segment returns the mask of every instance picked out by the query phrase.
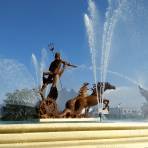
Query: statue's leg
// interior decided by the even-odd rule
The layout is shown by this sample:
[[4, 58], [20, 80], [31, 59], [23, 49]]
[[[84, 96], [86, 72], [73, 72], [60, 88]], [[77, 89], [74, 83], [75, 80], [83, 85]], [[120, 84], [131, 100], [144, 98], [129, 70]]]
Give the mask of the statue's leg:
[[59, 79], [59, 75], [57, 73], [55, 76], [54, 74], [52, 85], [52, 87], [56, 87], [57, 84]]
[[59, 77], [61, 77], [66, 67], [66, 65], [63, 65], [63, 67], [59, 73]]
[[50, 89], [50, 91], [48, 95], [48, 98], [51, 98], [55, 100], [58, 98], [58, 91], [56, 85], [53, 84]]
[[56, 85], [57, 87], [57, 84], [59, 77], [58, 75], [54, 75], [52, 85], [50, 89], [50, 91], [48, 95], [48, 97], [53, 99], [56, 100], [58, 96], [58, 91]]
[[[50, 73], [52, 72], [43, 72], [43, 77], [42, 78], [43, 84], [40, 90], [43, 91], [47, 86], [49, 84], [53, 82], [53, 74]], [[45, 76], [46, 75], [48, 76]]]
[[46, 88], [48, 84], [46, 83], [44, 84], [43, 84], [40, 90], [42, 92], [43, 92], [45, 88]]
[[39, 91], [40, 94], [43, 101], [45, 99], [44, 95], [44, 91], [48, 84], [46, 82], [45, 85], [44, 83]]
[[64, 67], [60, 72], [59, 74], [53, 75], [53, 79], [52, 84], [50, 91], [48, 95], [48, 97], [54, 99], [55, 101], [58, 97], [57, 83], [58, 83], [60, 77], [64, 71]]
[[[43, 100], [44, 100], [45, 96], [44, 98], [44, 92], [48, 84], [52, 83], [53, 77], [54, 76], [48, 73], [45, 73], [47, 74], [43, 73], [43, 83], [39, 91], [40, 94]], [[49, 76], [47, 77], [45, 77], [46, 74]]]

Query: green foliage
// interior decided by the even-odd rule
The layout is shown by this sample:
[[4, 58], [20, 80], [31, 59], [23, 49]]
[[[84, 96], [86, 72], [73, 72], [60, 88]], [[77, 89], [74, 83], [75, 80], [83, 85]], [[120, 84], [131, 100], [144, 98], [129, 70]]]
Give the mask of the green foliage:
[[17, 90], [11, 93], [7, 93], [6, 95], [6, 99], [4, 100], [5, 104], [5, 106], [3, 106], [2, 119], [3, 120], [27, 120], [34, 119], [38, 118], [38, 113], [37, 102], [39, 102], [39, 98], [38, 91], [35, 89], [30, 89], [32, 90], [27, 89], [23, 89], [21, 90]]
[[5, 104], [21, 105], [32, 106], [34, 106], [36, 103], [38, 99], [39, 101], [39, 96], [36, 89], [29, 89], [31, 90], [27, 89], [23, 89], [21, 90], [17, 90], [11, 93], [7, 93], [6, 95], [6, 99], [4, 100]]

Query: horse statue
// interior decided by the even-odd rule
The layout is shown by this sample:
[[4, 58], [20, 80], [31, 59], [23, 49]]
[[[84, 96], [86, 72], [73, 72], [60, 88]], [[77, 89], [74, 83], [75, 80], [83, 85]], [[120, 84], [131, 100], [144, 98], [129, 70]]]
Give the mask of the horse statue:
[[[85, 113], [84, 116], [87, 116], [87, 114], [89, 110], [90, 107], [97, 105], [97, 104], [102, 102], [102, 100], [104, 105], [103, 110], [108, 109], [109, 111], [109, 101], [108, 99], [101, 99], [103, 92], [109, 89], [115, 89], [115, 86], [114, 86], [107, 82], [103, 83], [104, 82], [98, 82], [97, 87], [97, 89], [95, 84], [92, 89], [92, 94], [90, 95], [87, 94], [88, 88], [87, 89], [88, 83], [84, 83], [82, 87], [80, 89], [78, 96], [74, 98], [67, 101], [65, 107], [64, 111], [58, 115], [60, 116], [58, 117], [81, 117], [83, 109], [85, 109]], [[97, 98], [98, 96], [98, 100]]]
[[87, 86], [90, 84], [86, 82], [85, 82], [80, 89], [78, 95], [76, 97], [71, 99], [66, 102], [64, 111], [59, 114], [59, 117], [66, 117], [64, 118], [73, 117], [77, 117], [77, 114], [75, 114], [75, 103], [77, 99], [82, 98], [86, 98], [84, 97], [88, 96], [87, 90], [88, 91], [89, 90]]
[[97, 89], [95, 84], [94, 87], [92, 89], [93, 93], [92, 91], [92, 94], [84, 98], [80, 98], [76, 100], [75, 105], [75, 111], [77, 114], [81, 114], [81, 113], [84, 108], [88, 108], [96, 105], [99, 103], [102, 103], [102, 99], [103, 100], [103, 104], [104, 104], [103, 110], [108, 109], [109, 111], [109, 100], [107, 99], [103, 99], [102, 97], [103, 94], [106, 90], [115, 89], [115, 86], [114, 86], [107, 82], [103, 83], [104, 82], [98, 82], [97, 87]]
[[46, 99], [42, 94], [40, 94], [42, 99], [41, 103], [40, 101], [39, 111], [40, 115], [39, 114], [40, 118], [62, 118], [66, 117], [64, 118], [73, 117], [77, 117], [76, 113], [75, 115], [74, 113], [75, 107], [75, 103], [78, 98], [83, 98], [89, 95], [87, 93], [88, 90], [87, 85], [88, 87], [89, 83], [84, 83], [80, 89], [77, 97], [74, 98], [67, 101], [65, 105], [65, 108], [63, 112], [59, 112], [57, 108], [57, 102], [56, 104], [57, 95], [57, 91], [52, 89], [50, 91]]

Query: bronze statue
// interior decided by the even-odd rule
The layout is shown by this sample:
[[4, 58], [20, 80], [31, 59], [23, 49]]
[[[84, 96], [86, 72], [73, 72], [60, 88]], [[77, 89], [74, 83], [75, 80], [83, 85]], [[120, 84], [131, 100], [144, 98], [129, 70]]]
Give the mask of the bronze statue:
[[[102, 102], [102, 99], [104, 105], [103, 110], [108, 109], [109, 111], [109, 100], [107, 99], [102, 98], [103, 93], [108, 89], [115, 89], [115, 86], [114, 86], [107, 82], [98, 82], [96, 87], [96, 85], [93, 86], [91, 95], [88, 95], [88, 87], [89, 83], [84, 83], [82, 87], [81, 87], [77, 96], [77, 97], [74, 98], [67, 101], [65, 105], [65, 108], [63, 112], [59, 112], [57, 107], [56, 100], [58, 96], [58, 91], [56, 86], [57, 84], [57, 82], [62, 75], [66, 67], [66, 66], [77, 67], [61, 59], [60, 53], [55, 53], [55, 58], [53, 62], [51, 62], [50, 66], [48, 71], [43, 73], [43, 84], [39, 92], [42, 98], [42, 100], [40, 103], [39, 110], [39, 114], [40, 118], [52, 118], [77, 117], [86, 117], [90, 107], [97, 105], [97, 104]], [[45, 98], [43, 94], [44, 89], [46, 88], [48, 84], [52, 84], [50, 91], [46, 99]], [[85, 109], [85, 113], [84, 114], [82, 113], [83, 109]]]
[[[96, 84], [92, 89], [92, 94], [90, 95], [87, 94], [88, 87], [87, 89], [88, 83], [84, 83], [82, 87], [80, 89], [78, 96], [74, 98], [67, 101], [65, 107], [64, 111], [58, 115], [60, 116], [58, 117], [86, 117], [89, 109], [91, 107], [97, 105], [97, 104], [102, 102], [101, 97], [102, 93], [108, 89], [115, 89], [115, 86], [111, 85], [110, 83], [106, 82], [105, 83], [99, 82], [97, 85], [97, 91], [96, 89]], [[104, 105], [103, 110], [108, 109], [109, 111], [109, 100], [103, 98], [103, 103]], [[82, 110], [85, 109], [85, 114], [82, 114]], [[97, 97], [97, 93], [98, 91], [98, 100]]]
[[66, 66], [77, 67], [77, 66], [71, 64], [61, 59], [61, 57], [60, 53], [56, 52], [58, 53], [55, 53], [55, 57], [54, 61], [51, 62], [49, 69], [47, 72], [43, 72], [43, 84], [39, 92], [40, 92], [42, 99], [44, 99], [43, 92], [45, 88], [46, 88], [48, 84], [52, 84], [50, 91], [48, 95], [48, 98], [51, 98], [55, 100], [58, 98], [58, 92], [57, 88], [56, 84], [57, 86], [57, 81], [59, 80], [63, 73], [66, 67]]
[[[63, 73], [66, 67], [67, 66], [74, 67], [74, 68], [78, 66], [76, 66], [71, 64], [61, 59], [60, 53], [56, 52], [58, 53], [55, 53], [55, 58], [53, 62], [51, 62], [49, 69], [47, 72], [43, 72], [43, 84], [40, 90], [39, 89], [40, 96], [41, 94], [42, 101], [40, 102], [39, 111], [40, 112], [39, 115], [41, 118], [56, 117], [56, 116], [58, 113], [57, 107], [56, 100], [58, 97], [57, 83], [58, 79], [59, 80]], [[46, 99], [44, 95], [43, 96], [43, 92], [46, 88], [48, 84], [52, 84], [50, 91], [47, 97]]]
[[[107, 82], [103, 83], [104, 82], [100, 82], [97, 84], [97, 88], [96, 90], [96, 85], [93, 86], [91, 95], [89, 95], [87, 94], [88, 88], [88, 83], [84, 83], [82, 87], [80, 88], [78, 96], [74, 98], [67, 101], [65, 105], [65, 108], [63, 112], [59, 112], [57, 106], [56, 102], [55, 100], [51, 98], [47, 98], [47, 100], [43, 100], [40, 105], [40, 117], [43, 118], [70, 118], [68, 117], [74, 118], [79, 117], [77, 118], [83, 117], [87, 117], [87, 114], [90, 107], [97, 105], [97, 104], [102, 102], [101, 96], [103, 93], [105, 91], [109, 89], [115, 89], [115, 86], [114, 86]], [[109, 100], [103, 98], [103, 103], [104, 105], [103, 110], [108, 109], [109, 111]], [[85, 109], [85, 113], [83, 115], [82, 110]], [[98, 93], [98, 100], [97, 97], [97, 91]]]
[[77, 99], [82, 98], [86, 98], [84, 97], [88, 96], [87, 91], [88, 91], [88, 87], [86, 87], [90, 84], [88, 83], [84, 83], [80, 89], [77, 97], [74, 98], [69, 100], [66, 102], [64, 111], [59, 114], [59, 117], [77, 117], [77, 114], [75, 114], [75, 103]]
[[[109, 110], [109, 100], [107, 99], [102, 98], [102, 99], [101, 100], [101, 94], [102, 96], [103, 92], [109, 89], [115, 89], [115, 86], [114, 86], [107, 82], [103, 83], [104, 82], [99, 82], [97, 85], [97, 90], [95, 85], [93, 88], [93, 90], [92, 94], [84, 98], [80, 98], [76, 100], [75, 105], [75, 111], [77, 114], [81, 114], [82, 110], [85, 108], [86, 108], [97, 105], [97, 104], [102, 102], [102, 100], [103, 99], [104, 108], [103, 109], [104, 111], [107, 107]], [[97, 91], [98, 93], [98, 100], [97, 97]]]
[[[56, 85], [59, 78], [63, 73], [65, 68], [65, 64], [67, 63], [62, 62], [61, 58], [60, 53], [56, 53], [55, 56], [54, 62], [53, 60], [51, 63], [49, 69], [47, 72], [43, 72], [43, 84], [40, 90], [40, 93], [42, 97], [42, 99], [44, 99], [43, 94], [44, 89], [46, 88], [48, 84], [52, 84], [49, 95], [48, 96], [48, 97], [53, 99], [56, 100], [58, 96], [58, 93]], [[63, 67], [61, 70], [61, 66], [63, 63]]]

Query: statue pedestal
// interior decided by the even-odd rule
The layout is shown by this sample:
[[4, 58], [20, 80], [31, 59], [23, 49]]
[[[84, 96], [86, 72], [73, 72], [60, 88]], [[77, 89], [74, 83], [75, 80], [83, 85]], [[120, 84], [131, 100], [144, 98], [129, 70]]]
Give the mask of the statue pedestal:
[[0, 124], [0, 148], [23, 148], [34, 147], [39, 148], [44, 147], [59, 148], [63, 148], [67, 147], [74, 148], [82, 147], [89, 148], [95, 148], [99, 147], [103, 148], [107, 147], [112, 148], [116, 147], [121, 148], [137, 147], [138, 148], [148, 147], [148, 123], [99, 123], [93, 119], [87, 119], [51, 119], [45, 123], [45, 119], [42, 119], [41, 123], [23, 124]]

